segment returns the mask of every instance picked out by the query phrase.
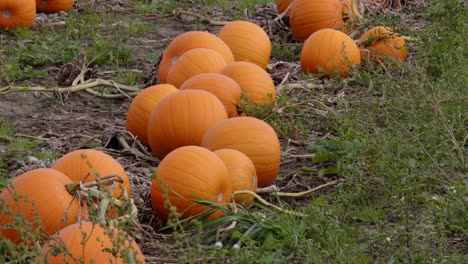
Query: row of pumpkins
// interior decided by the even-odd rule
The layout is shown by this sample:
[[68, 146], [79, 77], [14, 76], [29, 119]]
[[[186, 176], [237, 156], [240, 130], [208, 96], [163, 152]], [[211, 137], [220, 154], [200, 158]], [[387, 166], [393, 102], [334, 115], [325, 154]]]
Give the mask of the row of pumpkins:
[[30, 28], [34, 22], [37, 12], [54, 13], [62, 11], [66, 12], [70, 10], [74, 4], [74, 0], [2, 0], [0, 3], [0, 30], [20, 28]]

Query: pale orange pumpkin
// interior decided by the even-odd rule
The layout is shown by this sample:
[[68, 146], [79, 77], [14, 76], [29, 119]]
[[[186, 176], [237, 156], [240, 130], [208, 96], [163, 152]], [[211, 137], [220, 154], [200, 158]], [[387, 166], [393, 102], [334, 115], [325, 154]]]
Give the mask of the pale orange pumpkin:
[[36, 2], [36, 7], [37, 11], [52, 13], [63, 11], [68, 12], [72, 7], [74, 3], [74, 0], [35, 0]]
[[[344, 0], [294, 0], [289, 13], [290, 25], [294, 37], [297, 41], [302, 42], [315, 32], [321, 29], [331, 28], [334, 29], [340, 29], [344, 27], [345, 21], [343, 21], [355, 16], [348, 15], [352, 13], [358, 9], [348, 10], [351, 5], [351, 1], [347, 2]], [[346, 15], [343, 17], [343, 12]]]
[[326, 76], [335, 74], [339, 74], [343, 77], [349, 77], [349, 73], [351, 69], [359, 66], [361, 59], [359, 49], [353, 40], [349, 36], [342, 32], [332, 29], [322, 29], [311, 35], [304, 44], [301, 54], [301, 67], [304, 73], [324, 74]]
[[294, 0], [277, 0], [276, 2], [277, 10], [279, 14], [283, 13], [293, 1]]
[[[229, 173], [223, 161], [215, 154], [211, 151], [198, 146], [185, 146], [176, 149], [167, 155], [161, 162], [157, 168], [156, 174], [152, 181], [151, 192], [151, 203], [154, 211], [163, 221], [167, 221], [170, 216], [171, 206], [176, 207], [176, 211], [184, 218], [197, 215], [206, 211], [210, 208], [194, 202], [199, 199], [207, 200], [217, 204], [224, 205], [230, 201], [232, 192], [232, 185]], [[209, 219], [215, 218], [221, 216], [221, 213], [210, 214]]]
[[[24, 241], [24, 237], [29, 237], [29, 233], [23, 234], [20, 232], [29, 232], [25, 226], [29, 226], [35, 230], [42, 226], [41, 230], [44, 235], [53, 234], [58, 230], [79, 220], [87, 216], [87, 212], [85, 208], [80, 206], [78, 199], [72, 194], [67, 191], [66, 185], [71, 184], [72, 180], [62, 173], [57, 170], [42, 168], [29, 171], [13, 179], [11, 183], [0, 193], [0, 227], [0, 235], [12, 241], [13, 243], [18, 244]], [[33, 242], [37, 241], [28, 241], [28, 243]]]
[[200, 145], [203, 136], [209, 128], [218, 122], [228, 118], [224, 105], [221, 102], [216, 96], [209, 92], [201, 90], [186, 89], [168, 96], [162, 100], [152, 111], [148, 124], [148, 138], [149, 144], [154, 154], [160, 159], [164, 158], [168, 153], [179, 147], [190, 145]]
[[196, 31], [190, 31], [182, 34], [175, 38], [168, 46], [164, 52], [161, 59], [158, 70], [158, 79], [160, 83], [167, 83], [167, 75], [169, 71], [172, 66], [177, 60], [183, 54], [187, 51], [196, 48], [206, 48], [211, 49], [217, 52], [222, 55], [226, 62], [229, 63], [234, 61], [234, 57], [229, 47], [220, 39], [215, 35], [208, 32]]
[[365, 32], [359, 39], [358, 44], [361, 49], [361, 55], [362, 59], [367, 59], [377, 64], [381, 63], [385, 58], [389, 58], [400, 61], [405, 62], [407, 58], [407, 51], [405, 45], [405, 40], [401, 37], [394, 33], [391, 28], [381, 26], [377, 26]]
[[237, 106], [240, 100], [241, 94], [241, 90], [239, 84], [232, 79], [227, 76], [217, 73], [206, 73], [202, 74], [199, 74], [190, 78], [181, 85], [180, 90], [191, 89], [204, 90], [210, 92], [216, 96], [224, 105], [229, 118], [232, 117], [239, 116], [238, 110]]
[[267, 72], [257, 65], [249, 62], [235, 62], [227, 65], [220, 73], [231, 78], [237, 82], [241, 88], [241, 90], [245, 92], [248, 97], [248, 101], [254, 103], [263, 104], [267, 104], [272, 103], [276, 101], [276, 89], [272, 79]]
[[279, 140], [273, 128], [267, 123], [262, 120], [252, 117], [234, 117], [220, 122], [210, 128], [203, 137], [202, 144], [200, 145], [213, 151], [221, 149], [232, 149], [240, 151], [250, 158], [255, 166], [258, 180], [258, 186], [262, 187], [271, 184], [277, 177], [279, 169], [281, 157], [281, 149]]
[[224, 58], [217, 52], [213, 50], [205, 48], [196, 48], [185, 52], [182, 56], [178, 58], [172, 66], [167, 75], [167, 83], [171, 84], [178, 88], [189, 78], [199, 74], [206, 73], [219, 73], [227, 64]]
[[172, 85], [168, 84], [159, 84], [146, 88], [139, 93], [133, 100], [129, 107], [127, 112], [126, 125], [127, 130], [133, 134], [144, 145], [148, 146], [147, 133], [148, 121], [152, 111], [155, 106], [165, 97], [175, 92], [178, 92], [178, 89]]
[[35, 20], [36, 14], [36, 7], [35, 0], [2, 0], [0, 3], [0, 30], [20, 28], [30, 28]]
[[[219, 149], [214, 152], [225, 164], [231, 177], [232, 185], [232, 191], [245, 190], [251, 191], [255, 193], [257, 189], [257, 179], [255, 166], [251, 160], [243, 153], [237, 150], [231, 149]], [[233, 196], [233, 200], [237, 203], [247, 205], [255, 198], [251, 195], [247, 194], [240, 194]]]
[[107, 188], [112, 194], [114, 198], [124, 197], [124, 191], [128, 197], [131, 197], [131, 192], [129, 179], [124, 169], [117, 160], [116, 160], [111, 156], [101, 151], [90, 149], [80, 149], [68, 153], [58, 159], [52, 164], [51, 168], [61, 172], [67, 176], [73, 181], [78, 181], [89, 182], [97, 180], [96, 176], [101, 177], [113, 175], [118, 175], [122, 179], [123, 183], [115, 183], [107, 187]]
[[247, 21], [234, 21], [228, 23], [221, 28], [217, 36], [224, 41], [230, 48], [234, 55], [235, 61], [245, 61], [254, 63], [264, 69], [267, 68], [271, 53], [272, 45], [268, 35], [261, 27], [254, 23]]
[[68, 263], [95, 263], [106, 263], [123, 264], [127, 263], [144, 264], [145, 258], [136, 242], [128, 235], [123, 231], [111, 226], [103, 228], [102, 226], [89, 222], [81, 222], [66, 227], [62, 229], [53, 236], [50, 241], [41, 248], [41, 263], [57, 264]]

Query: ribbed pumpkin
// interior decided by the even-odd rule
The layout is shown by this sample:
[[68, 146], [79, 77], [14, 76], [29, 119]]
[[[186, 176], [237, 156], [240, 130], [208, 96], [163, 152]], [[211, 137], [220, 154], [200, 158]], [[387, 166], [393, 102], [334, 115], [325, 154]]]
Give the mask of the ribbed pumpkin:
[[148, 121], [152, 111], [155, 106], [165, 97], [175, 92], [178, 92], [178, 89], [172, 85], [168, 84], [159, 84], [147, 88], [141, 91], [133, 100], [129, 107], [127, 112], [126, 125], [127, 130], [139, 139], [142, 144], [148, 146], [147, 133]]
[[36, 7], [37, 11], [52, 13], [63, 11], [67, 12], [71, 9], [74, 3], [74, 0], [35, 0], [36, 2]]
[[277, 9], [278, 13], [280, 14], [284, 12], [293, 1], [294, 0], [278, 0], [276, 1]]
[[261, 104], [265, 104], [272, 103], [276, 101], [276, 89], [272, 79], [268, 73], [257, 65], [249, 62], [235, 62], [227, 65], [220, 73], [231, 78], [237, 82], [243, 91], [247, 94], [249, 102]]
[[[346, 4], [345, 0], [294, 0], [289, 13], [290, 25], [294, 37], [297, 41], [302, 42], [306, 40], [310, 35], [319, 30], [328, 28], [339, 29], [343, 27], [345, 23], [343, 19], [343, 11], [346, 12]], [[344, 18], [348, 17], [348, 15]]]
[[104, 228], [97, 224], [90, 222], [81, 222], [65, 227], [53, 236], [52, 239], [41, 248], [41, 263], [57, 264], [70, 263], [110, 263], [119, 264], [132, 263], [145, 264], [145, 259], [139, 247], [134, 240], [123, 231], [113, 227], [108, 227]]
[[159, 65], [158, 72], [158, 79], [160, 83], [167, 83], [166, 79], [168, 74], [169, 70], [178, 58], [184, 53], [189, 50], [196, 48], [206, 48], [214, 50], [221, 54], [227, 63], [234, 62], [234, 57], [229, 47], [220, 39], [215, 35], [207, 32], [197, 31], [190, 31], [182, 34], [175, 38], [168, 46], [164, 52]]
[[[222, 149], [214, 151], [214, 152], [225, 164], [231, 177], [232, 185], [232, 191], [234, 192], [240, 190], [247, 190], [251, 191], [255, 193], [257, 189], [257, 181], [256, 170], [254, 165], [250, 158], [241, 152], [237, 150], [231, 149]], [[239, 194], [232, 197], [236, 203], [248, 205], [250, 202], [255, 198], [248, 194]]]
[[150, 117], [148, 125], [148, 138], [149, 144], [152, 150], [159, 159], [164, 158], [168, 153], [177, 148], [189, 145], [200, 145], [203, 136], [209, 128], [218, 122], [227, 119], [227, 114], [223, 104], [216, 96], [207, 91], [187, 89], [168, 96], [161, 101], [153, 110]]
[[189, 78], [199, 74], [206, 73], [219, 73], [227, 64], [224, 58], [217, 52], [213, 50], [205, 48], [195, 48], [197, 49], [192, 49], [186, 52], [180, 57], [178, 58], [172, 66], [167, 75], [167, 83], [171, 84], [178, 88]]
[[[232, 185], [230, 176], [228, 171], [222, 160], [213, 152], [198, 146], [186, 146], [174, 150], [163, 159], [157, 168], [156, 177], [152, 180], [151, 193], [151, 201], [154, 212], [163, 220], [168, 221], [170, 210], [169, 204], [176, 207], [177, 212], [181, 214], [181, 218], [197, 215], [205, 211], [209, 208], [194, 202], [199, 198], [223, 205], [230, 201], [232, 192]], [[210, 218], [216, 218], [222, 214], [217, 213], [210, 215]]]
[[221, 28], [217, 36], [224, 41], [230, 48], [234, 55], [235, 61], [245, 61], [254, 63], [266, 70], [270, 58], [272, 47], [271, 42], [268, 35], [261, 27], [254, 23], [246, 21], [234, 21], [228, 23]]
[[210, 128], [206, 133], [203, 138], [201, 146], [214, 151], [221, 149], [234, 149], [243, 153], [250, 158], [255, 166], [258, 180], [258, 186], [262, 187], [271, 184], [277, 177], [280, 164], [281, 154], [281, 150], [279, 140], [273, 128], [265, 122], [259, 119], [252, 117], [235, 117], [220, 122]]
[[111, 156], [101, 151], [90, 149], [79, 149], [66, 154], [57, 160], [52, 164], [51, 168], [61, 172], [67, 176], [73, 181], [91, 182], [96, 180], [95, 174], [100, 177], [108, 176], [115, 174], [120, 176], [124, 183], [115, 183], [107, 188], [112, 192], [114, 198], [122, 197], [124, 189], [128, 196], [131, 197], [131, 191], [128, 177], [120, 163]]
[[[24, 232], [28, 230], [21, 221], [23, 220], [30, 223], [26, 225], [35, 229], [41, 226], [46, 234], [53, 234], [58, 230], [77, 221], [79, 217], [86, 217], [86, 209], [80, 207], [79, 202], [74, 196], [67, 191], [66, 185], [73, 183], [67, 176], [60, 172], [52, 169], [41, 168], [29, 171], [13, 179], [11, 183], [1, 192], [0, 197], [0, 230], [0, 235], [7, 238], [17, 244], [22, 242], [24, 237], [31, 234], [23, 234], [13, 226], [15, 226]], [[14, 224], [17, 220], [19, 224]]]
[[362, 35], [359, 39], [358, 44], [361, 49], [361, 57], [364, 59], [368, 59], [378, 64], [386, 58], [391, 58], [402, 61], [406, 61], [407, 55], [407, 51], [405, 47], [405, 40], [401, 37], [394, 33], [391, 28], [381, 26], [377, 26], [369, 30]]
[[26, 28], [30, 28], [35, 20], [36, 12], [35, 0], [2, 0], [0, 3], [0, 29], [6, 30], [4, 29]]
[[311, 35], [304, 44], [301, 54], [301, 67], [304, 73], [324, 74], [327, 76], [331, 74], [339, 74], [343, 77], [348, 77], [351, 67], [357, 67], [360, 63], [360, 53], [359, 49], [353, 40], [347, 35], [342, 32], [332, 29], [322, 29]]
[[209, 92], [213, 94], [223, 103], [229, 118], [234, 117], [239, 115], [237, 106], [240, 100], [241, 94], [241, 90], [239, 84], [232, 79], [227, 76], [221, 74], [215, 73], [206, 73], [194, 76], [185, 81], [179, 89], [182, 90], [189, 89], [204, 90]]

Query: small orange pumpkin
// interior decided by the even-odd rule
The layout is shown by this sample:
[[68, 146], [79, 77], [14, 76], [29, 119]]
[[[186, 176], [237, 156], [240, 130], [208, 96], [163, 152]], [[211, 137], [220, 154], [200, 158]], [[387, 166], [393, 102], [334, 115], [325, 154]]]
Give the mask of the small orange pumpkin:
[[254, 63], [264, 69], [267, 68], [271, 53], [272, 47], [269, 37], [263, 29], [256, 24], [248, 21], [234, 21], [228, 23], [221, 28], [217, 36], [224, 41], [230, 48], [234, 55], [235, 61], [245, 61]]
[[131, 198], [131, 192], [129, 179], [122, 166], [111, 156], [101, 151], [90, 149], [79, 149], [66, 154], [57, 160], [52, 164], [51, 168], [61, 172], [71, 179], [73, 181], [78, 181], [89, 182], [97, 180], [95, 176], [102, 177], [117, 174], [123, 181], [123, 183], [115, 183], [107, 188], [112, 192], [114, 198], [118, 198], [122, 197], [124, 192], [126, 192], [127, 196]]
[[249, 102], [261, 104], [267, 104], [272, 103], [276, 101], [276, 89], [272, 79], [267, 72], [257, 65], [249, 62], [234, 62], [227, 65], [220, 73], [231, 78], [237, 82], [243, 91], [247, 94]]
[[74, 0], [35, 0], [36, 2], [36, 7], [37, 11], [45, 12], [50, 13], [54, 13], [62, 11], [68, 12], [72, 7], [74, 3]]
[[187, 89], [168, 96], [161, 101], [152, 111], [148, 124], [148, 133], [147, 135], [150, 147], [155, 155], [160, 159], [164, 158], [168, 153], [179, 147], [190, 145], [200, 145], [203, 136], [209, 128], [218, 122], [227, 118], [227, 114], [223, 104], [216, 96], [207, 91], [199, 90]]
[[[224, 163], [231, 177], [232, 183], [232, 191], [245, 190], [251, 191], [255, 193], [257, 189], [257, 179], [256, 170], [254, 165], [250, 158], [243, 153], [237, 150], [231, 149], [222, 149], [214, 151], [214, 152]], [[248, 194], [239, 194], [232, 197], [236, 203], [247, 205], [255, 198]]]
[[117, 264], [132, 263], [145, 264], [145, 258], [136, 242], [123, 231], [111, 226], [104, 228], [97, 224], [90, 222], [82, 222], [65, 227], [55, 234], [50, 241], [41, 248], [41, 262], [53, 264], [72, 263], [113, 263]]
[[12, 1], [4, 0], [0, 2], [0, 29], [2, 29], [29, 28], [31, 27], [35, 19], [36, 15], [36, 5], [35, 0], [16, 0]]
[[394, 33], [391, 28], [381, 26], [377, 26], [367, 31], [362, 35], [358, 41], [358, 44], [361, 49], [361, 57], [372, 61], [377, 64], [381, 63], [385, 58], [390, 58], [404, 62], [406, 61], [407, 55], [407, 51], [405, 47], [405, 40], [401, 37]]
[[[171, 209], [170, 206], [175, 206], [178, 213], [181, 213], [181, 218], [197, 215], [207, 210], [208, 208], [194, 202], [199, 198], [223, 205], [230, 201], [232, 192], [232, 185], [229, 173], [223, 161], [213, 152], [198, 146], [185, 146], [176, 149], [167, 155], [161, 162], [157, 168], [156, 177], [152, 180], [151, 193], [151, 201], [154, 212], [164, 221], [168, 220]], [[221, 216], [221, 213], [211, 214], [209, 218], [215, 218]]]
[[191, 89], [204, 90], [210, 92], [216, 96], [224, 105], [227, 112], [229, 118], [234, 117], [239, 115], [237, 106], [240, 100], [241, 94], [241, 90], [239, 84], [232, 79], [227, 76], [217, 73], [206, 73], [202, 74], [199, 74], [190, 78], [181, 85], [180, 90]]
[[139, 139], [142, 144], [148, 146], [147, 134], [148, 120], [154, 107], [165, 97], [175, 92], [178, 92], [178, 89], [172, 85], [168, 84], [159, 84], [147, 88], [141, 91], [133, 100], [129, 107], [127, 112], [126, 125], [127, 130]]
[[[343, 27], [345, 23], [344, 19], [349, 18], [350, 9], [347, 9], [348, 4], [343, 0], [294, 0], [289, 13], [290, 24], [293, 35], [298, 42], [302, 42], [315, 32], [321, 29], [331, 28], [332, 29], [339, 29]], [[343, 17], [343, 12], [345, 13], [345, 17]]]
[[[11, 183], [0, 193], [0, 226], [0, 235], [7, 238], [16, 244], [20, 243], [30, 234], [22, 234], [20, 233], [28, 230], [21, 225], [15, 227], [14, 223], [19, 220], [23, 220], [27, 222], [34, 228], [42, 227], [45, 234], [53, 234], [58, 230], [66, 226], [74, 223], [81, 217], [87, 216], [86, 208], [80, 206], [79, 201], [71, 194], [67, 190], [65, 185], [73, 183], [67, 176], [57, 170], [42, 168], [29, 171], [13, 179]], [[15, 216], [23, 218], [15, 220]]]
[[294, 0], [278, 0], [276, 1], [277, 9], [278, 13], [280, 14], [284, 12], [289, 6], [293, 1]]
[[258, 186], [262, 187], [271, 184], [277, 177], [279, 169], [281, 157], [281, 149], [279, 140], [273, 128], [268, 124], [262, 120], [252, 117], [234, 117], [220, 122], [210, 128], [203, 137], [201, 146], [214, 151], [221, 149], [232, 149], [240, 151], [250, 158], [255, 166], [258, 180]]
[[171, 84], [178, 88], [189, 78], [202, 73], [219, 73], [227, 64], [224, 58], [217, 52], [213, 50], [205, 48], [196, 48], [185, 52], [182, 56], [178, 58], [172, 66], [167, 75], [167, 83]]
[[301, 54], [301, 67], [304, 73], [325, 74], [326, 76], [339, 73], [343, 77], [348, 77], [350, 69], [359, 65], [361, 60], [359, 49], [354, 41], [346, 34], [337, 30], [331, 29], [322, 29], [311, 35], [304, 44]]
[[158, 70], [158, 79], [160, 83], [167, 83], [167, 75], [170, 69], [180, 56], [189, 50], [196, 48], [206, 48], [211, 49], [217, 52], [222, 55], [226, 62], [229, 63], [234, 61], [234, 57], [229, 47], [220, 39], [215, 35], [207, 32], [197, 31], [190, 31], [182, 34], [175, 38], [168, 46], [164, 52], [161, 59]]

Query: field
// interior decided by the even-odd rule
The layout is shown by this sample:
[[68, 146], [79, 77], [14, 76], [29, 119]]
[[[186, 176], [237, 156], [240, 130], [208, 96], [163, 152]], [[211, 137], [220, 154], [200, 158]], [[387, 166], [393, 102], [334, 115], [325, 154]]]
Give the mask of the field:
[[[128, 231], [140, 247], [148, 263], [468, 263], [468, 213], [467, 209], [468, 95], [468, 50], [467, 1], [445, 0], [404, 1], [403, 7], [383, 7], [363, 1], [362, 12], [366, 19], [360, 23], [358, 35], [371, 26], [386, 25], [411, 38], [407, 43], [408, 60], [393, 67], [377, 66], [366, 62], [348, 78], [321, 79], [314, 75], [303, 75], [299, 63], [302, 45], [293, 40], [287, 18], [278, 18], [275, 1], [259, 0], [160, 0], [78, 0], [68, 13], [38, 14], [32, 28], [0, 31], [0, 191], [15, 177], [32, 169], [48, 167], [58, 158], [75, 149], [92, 148], [104, 151], [118, 160], [130, 177], [133, 197], [138, 213], [135, 225], [127, 223]], [[183, 222], [168, 228], [153, 214], [149, 197], [152, 174], [160, 161], [125, 130], [126, 114], [133, 97], [142, 89], [156, 83], [155, 74], [160, 56], [169, 43], [181, 33], [193, 30], [208, 31], [216, 34], [225, 21], [249, 20], [263, 27], [272, 41], [273, 49], [268, 71], [277, 86], [278, 102], [271, 106], [242, 105], [246, 114], [264, 120], [274, 128], [281, 142], [281, 163], [279, 176], [274, 183], [282, 193], [297, 193], [320, 187], [301, 197], [283, 197], [272, 194], [261, 194], [262, 198], [282, 209], [278, 210], [258, 203], [246, 210], [228, 211], [221, 222], [188, 224]], [[0, 236], [0, 263], [33, 263], [39, 256], [38, 247], [14, 245]], [[235, 231], [223, 236], [222, 228], [230, 225], [236, 219]]]

